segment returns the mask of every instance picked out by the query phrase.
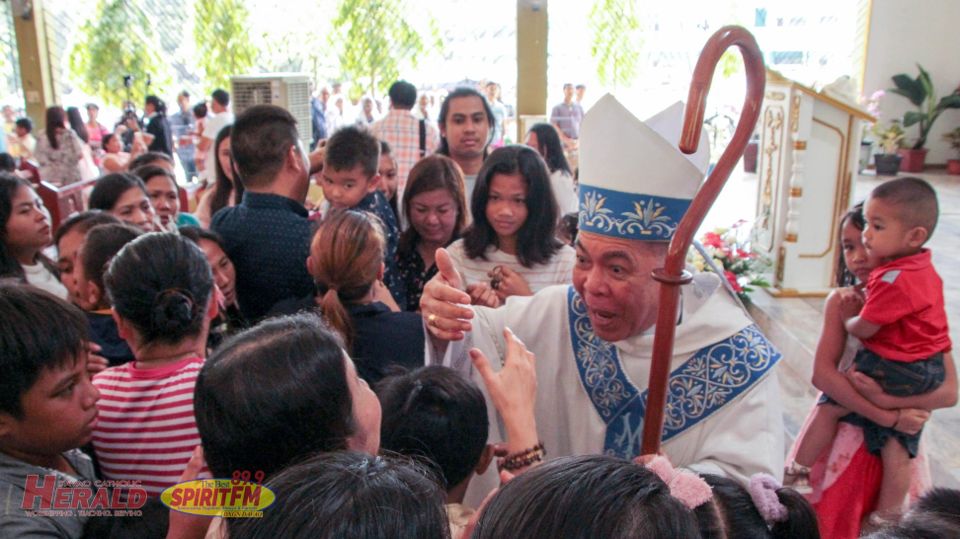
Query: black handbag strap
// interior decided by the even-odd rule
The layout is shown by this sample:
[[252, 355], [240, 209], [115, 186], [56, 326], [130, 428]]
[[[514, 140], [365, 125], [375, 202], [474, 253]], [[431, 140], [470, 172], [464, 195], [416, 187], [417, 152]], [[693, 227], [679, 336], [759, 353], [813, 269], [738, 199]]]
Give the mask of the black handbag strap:
[[426, 128], [424, 119], [419, 119], [419, 154], [422, 159], [426, 154]]

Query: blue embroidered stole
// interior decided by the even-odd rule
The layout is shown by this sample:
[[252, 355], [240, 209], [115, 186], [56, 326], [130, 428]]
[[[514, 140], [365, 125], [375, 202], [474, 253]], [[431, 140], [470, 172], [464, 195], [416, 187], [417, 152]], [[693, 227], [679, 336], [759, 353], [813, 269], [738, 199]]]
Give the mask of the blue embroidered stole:
[[[699, 350], [669, 375], [662, 440], [666, 441], [704, 420], [740, 395], [761, 379], [781, 358], [781, 354], [764, 336], [755, 325], [750, 325], [729, 337]], [[630, 380], [622, 366], [615, 346], [597, 337], [588, 318], [585, 303], [571, 285], [568, 292], [568, 306], [571, 339], [581, 383], [599, 415], [606, 424], [604, 453], [631, 459], [639, 455], [648, 390], [640, 391]]]

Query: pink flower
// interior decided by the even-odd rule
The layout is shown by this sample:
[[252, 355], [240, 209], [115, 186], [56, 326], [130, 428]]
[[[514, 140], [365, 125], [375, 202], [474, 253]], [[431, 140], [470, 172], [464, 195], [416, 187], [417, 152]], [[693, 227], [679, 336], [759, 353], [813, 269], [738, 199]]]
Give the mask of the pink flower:
[[702, 243], [706, 246], [712, 247], [720, 249], [720, 248], [724, 247], [724, 242], [722, 237], [718, 234], [714, 232], [708, 232], [704, 235]]

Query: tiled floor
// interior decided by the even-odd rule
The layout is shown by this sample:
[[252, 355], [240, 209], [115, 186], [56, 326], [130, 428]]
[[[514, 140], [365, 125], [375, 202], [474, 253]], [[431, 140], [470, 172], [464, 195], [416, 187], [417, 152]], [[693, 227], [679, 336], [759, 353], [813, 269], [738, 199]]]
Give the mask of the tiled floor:
[[[816, 393], [810, 382], [812, 371], [812, 360], [822, 321], [822, 299], [774, 298], [764, 293], [756, 293], [754, 314], [769, 336], [783, 351], [786, 359], [780, 369], [788, 437], [793, 438], [812, 404]], [[936, 266], [944, 281], [947, 312], [953, 341], [960, 342], [960, 229], [960, 176], [951, 176], [941, 173], [919, 174], [937, 189], [941, 211], [938, 226], [928, 246], [932, 249]], [[934, 481], [939, 485], [960, 488], [960, 453], [954, 449], [960, 444], [960, 406], [936, 411], [924, 432], [924, 438], [932, 465]], [[756, 193], [756, 178], [749, 175], [733, 177], [705, 222], [705, 226], [722, 226], [736, 221], [743, 210], [743, 200], [755, 199]], [[877, 185], [886, 179], [870, 175], [860, 175], [856, 181], [854, 200], [862, 200]]]

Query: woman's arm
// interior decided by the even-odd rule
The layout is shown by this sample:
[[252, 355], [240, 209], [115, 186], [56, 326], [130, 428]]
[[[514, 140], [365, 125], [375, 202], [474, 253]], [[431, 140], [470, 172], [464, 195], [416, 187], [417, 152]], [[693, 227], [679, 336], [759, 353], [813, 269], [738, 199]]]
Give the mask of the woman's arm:
[[848, 379], [837, 368], [845, 347], [847, 335], [841, 313], [841, 292], [835, 289], [828, 297], [825, 303], [823, 325], [814, 360], [813, 384], [846, 409], [859, 414], [882, 426], [892, 426], [898, 420], [898, 412], [884, 409], [874, 405], [857, 391]]
[[853, 372], [847, 375], [854, 388], [867, 399], [878, 407], [887, 409], [916, 408], [930, 410], [953, 407], [958, 402], [958, 386], [957, 375], [952, 355], [950, 352], [944, 354], [945, 381], [937, 389], [922, 394], [902, 397], [886, 394], [875, 380], [860, 372]]
[[105, 171], [113, 173], [125, 171], [130, 160], [130, 155], [125, 152], [117, 154], [106, 154], [102, 162], [102, 165]]

